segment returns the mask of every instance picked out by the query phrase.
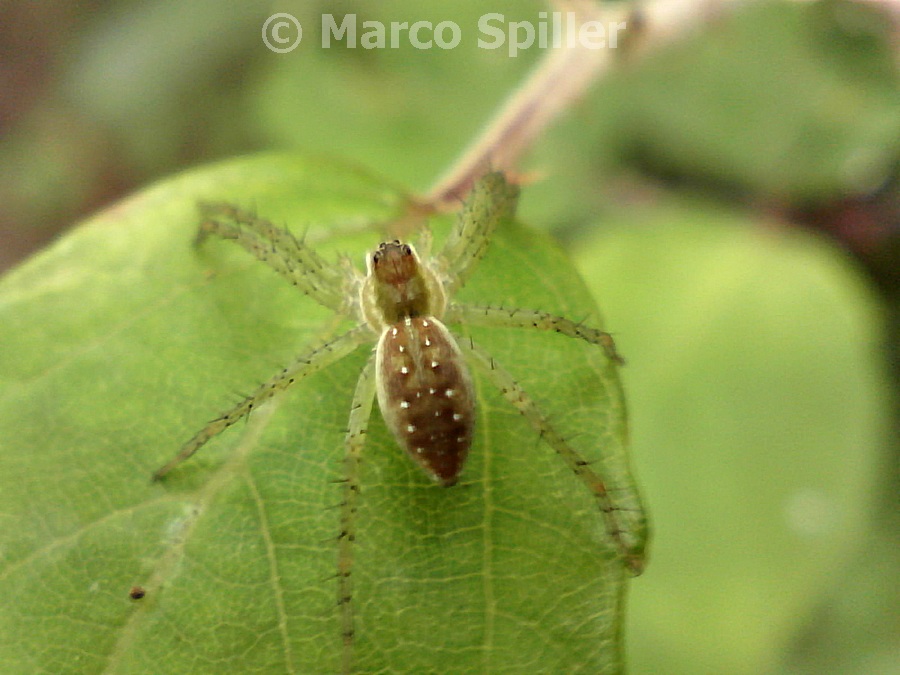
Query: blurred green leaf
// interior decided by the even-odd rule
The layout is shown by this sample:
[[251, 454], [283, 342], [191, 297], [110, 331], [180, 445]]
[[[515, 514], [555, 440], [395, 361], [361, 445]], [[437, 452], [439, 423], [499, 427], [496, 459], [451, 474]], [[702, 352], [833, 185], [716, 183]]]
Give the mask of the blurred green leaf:
[[658, 172], [737, 191], [799, 201], [875, 189], [886, 178], [900, 151], [900, 86], [886, 25], [878, 9], [859, 3], [837, 2], [806, 3], [768, 2], [751, 4], [699, 35], [652, 56], [639, 73], [619, 72], [604, 94], [604, 106], [614, 114], [607, 129], [609, 140], [623, 154]]
[[[794, 671], [784, 668], [788, 648], [808, 623], [819, 625], [823, 598], [846, 588], [845, 569], [886, 590], [896, 577], [896, 557], [876, 558], [887, 546], [870, 541], [872, 507], [890, 473], [885, 471], [890, 400], [879, 349], [883, 334], [876, 299], [847, 259], [816, 236], [762, 222], [750, 214], [702, 200], [669, 195], [605, 214], [604, 225], [578, 253], [576, 263], [603, 306], [610, 327], [629, 362], [623, 374], [629, 393], [635, 460], [655, 526], [652, 559], [646, 575], [632, 589], [629, 608], [629, 667], [635, 673], [758, 675]], [[841, 663], [821, 664], [815, 673], [845, 673], [849, 663], [868, 663], [870, 646], [860, 641]], [[855, 595], [851, 602], [861, 611], [870, 600]], [[892, 603], [891, 594], [881, 590], [881, 603]]]
[[523, 212], [532, 222], [570, 226], [590, 222], [617, 190], [623, 168], [669, 182], [682, 188], [699, 189], [768, 204], [802, 204], [870, 192], [889, 178], [900, 154], [900, 78], [886, 13], [876, 2], [828, 1], [809, 3], [771, 1], [740, 3], [733, 13], [725, 13], [701, 31], [610, 73], [536, 147], [532, 163], [549, 177], [528, 193]]
[[[321, 161], [265, 156], [202, 169], [152, 187], [96, 216], [0, 282], [0, 597], [0, 671], [13, 673], [338, 672], [341, 648], [335, 582], [343, 436], [354, 384], [367, 353], [364, 349], [305, 381], [214, 441], [160, 484], [148, 478], [190, 435], [237, 396], [271, 374], [320, 335], [329, 315], [237, 248], [219, 240], [193, 250], [197, 199], [225, 199], [251, 207], [317, 242], [327, 255], [368, 250], [383, 236], [365, 225], [399, 216], [406, 196], [375, 178]], [[480, 414], [471, 458], [457, 487], [434, 486], [398, 450], [376, 413], [364, 456], [354, 575], [357, 661], [359, 672], [621, 672], [622, 606], [626, 573], [613, 552], [595, 503], [577, 479], [510, 406], [476, 373]], [[472, 335], [516, 375], [567, 438], [600, 467], [624, 502], [637, 505], [624, 454], [624, 410], [616, 370], [592, 347], [554, 335], [473, 328]], [[592, 300], [564, 256], [545, 237], [511, 223], [499, 236], [461, 297], [477, 302], [543, 309], [595, 322]], [[136, 584], [147, 592], [139, 601], [128, 596]]]

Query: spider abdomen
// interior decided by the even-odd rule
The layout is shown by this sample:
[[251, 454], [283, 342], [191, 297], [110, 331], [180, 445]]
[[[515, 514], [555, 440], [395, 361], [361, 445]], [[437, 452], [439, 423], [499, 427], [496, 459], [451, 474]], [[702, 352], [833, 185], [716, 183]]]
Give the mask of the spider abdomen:
[[377, 398], [385, 421], [398, 443], [423, 470], [436, 481], [446, 486], [456, 483], [471, 445], [474, 425], [474, 394], [472, 382], [458, 346], [446, 327], [437, 318], [420, 316], [406, 318], [386, 328], [379, 339], [376, 356]]

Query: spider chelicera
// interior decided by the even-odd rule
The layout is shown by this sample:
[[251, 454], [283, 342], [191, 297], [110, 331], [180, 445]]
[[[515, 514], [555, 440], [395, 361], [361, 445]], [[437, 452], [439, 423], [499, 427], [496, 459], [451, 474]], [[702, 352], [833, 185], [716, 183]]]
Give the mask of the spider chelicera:
[[[387, 426], [406, 453], [434, 482], [447, 487], [457, 483], [472, 442], [475, 419], [475, 396], [466, 361], [475, 364], [565, 462], [595, 498], [621, 559], [636, 574], [643, 568], [643, 543], [641, 534], [626, 526], [602, 478], [553, 427], [538, 405], [500, 364], [470, 339], [457, 342], [444, 323], [551, 331], [598, 346], [612, 362], [622, 363], [610, 334], [558, 316], [538, 311], [459, 304], [453, 300], [486, 251], [497, 223], [514, 214], [519, 188], [508, 183], [501, 173], [490, 173], [476, 183], [440, 253], [423, 261], [412, 245], [395, 240], [383, 243], [367, 257], [367, 272], [364, 276], [351, 266], [329, 263], [288, 231], [229, 204], [204, 204], [198, 242], [211, 234], [237, 243], [324, 307], [357, 321], [354, 327], [296, 359], [246, 398], [197, 432], [173, 459], [154, 473], [159, 480], [220, 433], [290, 385], [338, 361], [364, 344], [377, 343], [356, 383], [345, 441], [344, 497], [340, 507], [340, 533], [338, 539], [338, 600], [344, 644], [344, 670], [349, 672], [354, 630], [351, 577], [357, 506], [360, 493], [359, 466], [372, 406], [376, 398]], [[427, 230], [422, 239], [423, 249], [431, 248]]]

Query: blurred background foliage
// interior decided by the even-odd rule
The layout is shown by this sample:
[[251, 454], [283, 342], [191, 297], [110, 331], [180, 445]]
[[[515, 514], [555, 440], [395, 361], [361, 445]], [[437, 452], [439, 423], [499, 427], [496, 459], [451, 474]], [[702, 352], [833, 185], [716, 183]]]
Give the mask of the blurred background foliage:
[[[900, 108], [898, 19], [886, 2], [755, 2], [646, 59], [627, 59], [548, 131], [521, 168], [535, 177], [522, 200], [522, 219], [555, 232], [571, 250], [629, 361], [625, 377], [632, 409], [634, 463], [654, 521], [649, 571], [632, 584], [627, 644], [633, 673], [896, 673], [900, 667], [897, 381], [900, 271]], [[324, 154], [364, 165], [401, 185], [424, 192], [462, 150], [542, 55], [534, 47], [511, 59], [505, 50], [478, 49], [478, 18], [486, 11], [535, 22], [547, 6], [537, 1], [321, 1], [220, 3], [207, 0], [93, 0], [76, 3], [0, 2], [0, 268], [8, 267], [82, 217], [160, 177], [218, 158], [272, 149]], [[454, 50], [320, 48], [321, 14], [382, 21], [455, 21], [464, 39]], [[304, 24], [304, 42], [292, 53], [275, 55], [261, 43], [262, 22], [276, 11], [290, 12]]]

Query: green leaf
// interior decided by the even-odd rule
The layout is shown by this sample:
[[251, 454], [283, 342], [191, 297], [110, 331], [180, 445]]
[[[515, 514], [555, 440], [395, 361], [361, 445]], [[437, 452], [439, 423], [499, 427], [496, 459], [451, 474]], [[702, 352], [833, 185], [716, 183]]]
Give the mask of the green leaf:
[[[893, 672], [874, 665], [871, 644], [890, 644], [878, 630], [892, 631], [869, 606], [897, 611], [884, 594], [898, 574], [890, 557], [878, 555], [897, 543], [879, 532], [871, 533], [874, 496], [893, 494], [889, 467], [896, 463], [887, 444], [894, 412], [880, 346], [884, 339], [883, 312], [860, 272], [844, 254], [816, 235], [778, 226], [769, 218], [706, 199], [660, 193], [642, 203], [632, 202], [608, 213], [593, 237], [582, 242], [576, 260], [601, 300], [629, 363], [624, 373], [634, 427], [633, 452], [642, 482], [653, 497], [654, 535], [650, 572], [632, 588], [628, 610], [629, 672], [674, 675], [748, 675], [801, 672], [786, 657], [791, 645], [832, 661], [816, 660], [808, 672], [835, 674]], [[823, 649], [808, 641], [807, 625], [825, 631], [830, 627], [822, 598], [868, 586], [881, 589], [876, 603], [868, 596], [845, 597], [840, 605], [861, 622]], [[860, 638], [837, 660], [843, 641], [855, 637]]]
[[[225, 198], [305, 234], [328, 257], [346, 251], [357, 261], [385, 235], [369, 225], [403, 216], [409, 199], [382, 181], [335, 164], [287, 157], [263, 157], [232, 162], [175, 177], [106, 210], [0, 282], [0, 663], [1, 672], [110, 673], [254, 672], [333, 673], [339, 671], [342, 645], [335, 582], [344, 433], [353, 389], [367, 352], [365, 348], [297, 385], [218, 438], [159, 484], [149, 478], [199, 427], [322, 335], [330, 315], [232, 244], [216, 240], [194, 250], [197, 200]], [[576, 477], [476, 370], [479, 409], [473, 453], [457, 487], [434, 486], [397, 448], [375, 412], [363, 458], [354, 573], [355, 655], [358, 672], [620, 672], [623, 591], [627, 575], [615, 553], [594, 500]], [[639, 503], [625, 457], [624, 407], [616, 370], [597, 349], [560, 335], [508, 329], [472, 329], [472, 336], [514, 374], [564, 436], [601, 470], [616, 497], [640, 523]], [[544, 236], [511, 222], [505, 225], [459, 299], [555, 312], [598, 325], [592, 301], [564, 255]], [[450, 221], [442, 218], [435, 226], [439, 243]], [[142, 600], [128, 597], [134, 585], [146, 590]]]

